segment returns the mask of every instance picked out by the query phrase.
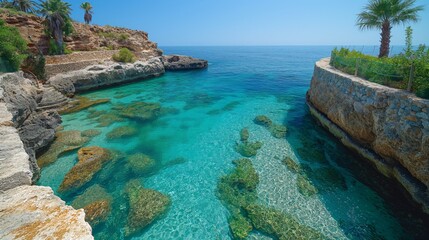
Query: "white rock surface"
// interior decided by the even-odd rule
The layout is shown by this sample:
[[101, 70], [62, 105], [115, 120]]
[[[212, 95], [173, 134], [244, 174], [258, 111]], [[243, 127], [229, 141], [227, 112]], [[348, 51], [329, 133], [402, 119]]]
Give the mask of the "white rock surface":
[[82, 209], [76, 210], [71, 207], [66, 205], [59, 197], [55, 196], [51, 188], [38, 186], [21, 186], [4, 192], [0, 192], [0, 239], [6, 240], [13, 239], [33, 239], [37, 240], [52, 239], [88, 240], [93, 239], [91, 227], [84, 219], [85, 215]]

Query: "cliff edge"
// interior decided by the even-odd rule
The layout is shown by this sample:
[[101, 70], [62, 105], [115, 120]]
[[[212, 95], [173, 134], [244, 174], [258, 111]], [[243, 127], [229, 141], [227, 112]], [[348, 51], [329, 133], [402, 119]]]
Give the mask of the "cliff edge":
[[391, 88], [367, 81], [363, 79], [343, 73], [329, 65], [329, 58], [320, 60], [316, 63], [310, 88], [307, 94], [307, 101], [311, 112], [320, 122], [346, 145], [373, 162], [379, 171], [387, 176], [396, 178], [407, 190], [416, 201], [422, 205], [425, 212], [429, 213], [429, 100], [421, 99], [410, 93], [405, 91]]

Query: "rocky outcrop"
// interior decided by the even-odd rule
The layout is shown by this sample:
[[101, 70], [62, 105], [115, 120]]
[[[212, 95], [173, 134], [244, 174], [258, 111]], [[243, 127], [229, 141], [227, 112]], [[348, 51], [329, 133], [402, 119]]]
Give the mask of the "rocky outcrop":
[[[91, 51], [109, 49], [118, 49], [125, 47], [135, 52], [139, 55], [145, 56], [149, 55], [154, 56], [160, 56], [162, 52], [157, 48], [157, 44], [148, 40], [148, 35], [146, 32], [107, 26], [103, 26], [89, 25], [73, 22], [74, 33], [64, 39], [67, 49], [74, 51]], [[45, 29], [42, 18], [28, 14], [13, 12], [6, 9], [0, 9], [0, 19], [2, 19], [9, 25], [17, 27], [23, 38], [28, 41], [30, 50], [36, 54], [39, 48], [44, 54], [48, 54], [49, 44], [49, 40], [45, 35]]]
[[174, 55], [167, 55], [162, 57], [163, 62], [165, 69], [166, 70], [171, 71], [184, 70], [201, 69], [206, 68], [208, 67], [208, 63], [206, 60], [194, 58], [188, 56]]
[[104, 64], [90, 66], [82, 70], [74, 71], [62, 74], [59, 74], [49, 79], [48, 83], [64, 94], [69, 95], [73, 95], [78, 92], [109, 86], [117, 84], [121, 84], [137, 80], [138, 79], [143, 79], [151, 77], [159, 76], [164, 73], [164, 68], [162, 63], [158, 57], [154, 57], [145, 62], [140, 61], [130, 64], [108, 62]]
[[88, 240], [93, 239], [91, 233], [92, 231], [90, 225], [84, 220], [85, 216], [83, 209], [76, 210], [69, 206], [65, 205], [64, 201], [55, 196], [51, 188], [47, 187], [23, 185], [0, 193], [0, 238], [5, 240], [12, 239], [77, 239]]
[[77, 211], [67, 205], [59, 198], [55, 196], [51, 188], [36, 186], [31, 186], [32, 182], [38, 175], [38, 168], [34, 157], [35, 151], [48, 145], [53, 138], [54, 129], [58, 124], [60, 120], [57, 112], [44, 112], [38, 110], [38, 105], [45, 95], [42, 89], [38, 89], [33, 82], [18, 73], [0, 75], [0, 201], [0, 239], [93, 239], [90, 225], [84, 221], [85, 215], [82, 210]]
[[[61, 121], [60, 117], [56, 111], [52, 110], [40, 110], [39, 105], [45, 106], [43, 108], [49, 109], [49, 102], [56, 102], [57, 105], [62, 102], [64, 104], [68, 103], [66, 98], [58, 102], [59, 93], [51, 89], [47, 90], [37, 88], [36, 84], [32, 81], [23, 77], [22, 73], [12, 73], [0, 75], [0, 102], [3, 102], [11, 117], [10, 121], [10, 125], [17, 129], [21, 140], [25, 149], [30, 157], [30, 165], [33, 176], [33, 180], [37, 179], [39, 175], [39, 167], [37, 166], [35, 156], [36, 152], [42, 149], [50, 144], [54, 138], [55, 132], [55, 128], [59, 125]], [[50, 99], [48, 102], [46, 99]]]
[[387, 176], [396, 178], [410, 193], [416, 201], [422, 204], [429, 214], [429, 100], [425, 100], [405, 91], [391, 88], [377, 84], [340, 72], [329, 65], [329, 59], [324, 59], [316, 63], [310, 89], [307, 96], [309, 106], [312, 113], [317, 119], [346, 145], [355, 150], [374, 163], [378, 170]]

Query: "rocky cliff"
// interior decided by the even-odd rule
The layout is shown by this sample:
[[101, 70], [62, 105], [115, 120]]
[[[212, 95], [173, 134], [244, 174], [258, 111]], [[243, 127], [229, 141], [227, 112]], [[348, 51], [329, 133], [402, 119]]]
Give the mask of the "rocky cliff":
[[[148, 36], [146, 32], [108, 26], [103, 26], [89, 25], [73, 22], [74, 32], [69, 36], [64, 39], [67, 49], [74, 51], [92, 51], [109, 49], [111, 50], [125, 47], [139, 54], [143, 55], [160, 56], [162, 52], [157, 47], [156, 43], [149, 41]], [[17, 27], [23, 38], [28, 41], [28, 44], [31, 51], [37, 53], [38, 47], [44, 54], [48, 54], [49, 44], [49, 40], [44, 33], [44, 29], [43, 19], [37, 16], [21, 13], [12, 12], [6, 9], [0, 9], [0, 19], [2, 19], [9, 25]]]
[[396, 178], [410, 193], [416, 201], [422, 204], [425, 209], [429, 214], [429, 100], [425, 100], [405, 91], [391, 88], [377, 84], [340, 72], [329, 65], [329, 59], [324, 59], [316, 63], [310, 89], [307, 94], [308, 104], [312, 113], [326, 127], [344, 143], [371, 160], [380, 171], [387, 176]]
[[66, 99], [53, 88], [38, 88], [35, 82], [23, 77], [22, 73], [0, 74], [0, 204], [0, 239], [93, 239], [90, 225], [84, 221], [85, 213], [81, 210], [76, 210], [66, 205], [60, 198], [56, 197], [50, 188], [31, 185], [33, 180], [37, 179], [39, 172], [35, 159], [35, 152], [48, 145], [54, 138], [55, 128], [60, 122], [59, 114], [52, 110], [41, 110], [41, 108], [51, 109], [53, 102], [57, 106], [61, 103], [67, 103]]

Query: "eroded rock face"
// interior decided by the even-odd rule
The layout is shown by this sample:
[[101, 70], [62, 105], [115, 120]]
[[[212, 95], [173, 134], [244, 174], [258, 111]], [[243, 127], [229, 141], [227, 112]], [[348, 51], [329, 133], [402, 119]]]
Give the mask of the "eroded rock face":
[[[429, 185], [429, 100], [418, 98], [408, 92], [383, 86], [340, 72], [329, 65], [329, 58], [317, 62], [307, 98], [313, 115], [323, 122], [323, 125], [330, 126], [329, 120], [339, 128], [334, 131], [335, 127], [328, 127], [334, 135], [338, 136], [349, 146], [358, 150], [364, 147], [381, 156], [384, 162], [380, 163], [376, 162], [377, 168], [384, 174], [388, 176], [394, 176], [410, 191], [409, 182], [403, 182], [403, 178], [398, 179], [396, 171], [405, 172], [413, 179], [415, 190], [425, 188], [426, 193], [419, 192], [417, 197], [416, 193], [410, 192], [415, 198], [422, 199], [421, 196], [429, 196], [427, 189]], [[344, 131], [354, 142], [349, 141], [338, 131]], [[425, 197], [425, 200], [420, 200], [421, 203], [425, 201], [429, 210], [429, 197]], [[364, 150], [361, 155], [368, 156]], [[382, 170], [381, 165], [385, 165]]]
[[[42, 101], [50, 96], [60, 94], [55, 89], [38, 89], [34, 82], [25, 78], [20, 72], [4, 74], [0, 75], [0, 102], [4, 103], [5, 108], [3, 112], [8, 111], [11, 116], [10, 121], [11, 125], [17, 129], [21, 139], [24, 144], [24, 147], [30, 158], [30, 167], [33, 174], [33, 181], [38, 179], [40, 169], [36, 163], [35, 155], [37, 151], [45, 147], [54, 139], [55, 129], [61, 122], [60, 116], [53, 110], [46, 111], [39, 108]], [[47, 103], [44, 107], [50, 106]]]
[[165, 69], [170, 71], [185, 70], [200, 69], [207, 68], [208, 66], [208, 61], [201, 59], [193, 58], [188, 56], [174, 55], [166, 55], [162, 57], [162, 58]]
[[[73, 22], [74, 33], [63, 38], [67, 48], [73, 51], [92, 51], [104, 49], [118, 49], [125, 47], [134, 51], [143, 56], [147, 55], [152, 56], [159, 56], [162, 52], [157, 49], [157, 44], [148, 40], [148, 35], [146, 32], [108, 26], [104, 26], [89, 25]], [[49, 38], [44, 35], [45, 27], [43, 23], [44, 19], [37, 16], [20, 13], [10, 13], [6, 10], [0, 11], [0, 19], [2, 19], [9, 25], [17, 27], [22, 37], [29, 42], [29, 48], [33, 53], [37, 53], [39, 48], [44, 54], [48, 54], [49, 44]]]
[[48, 80], [49, 85], [50, 84], [59, 91], [66, 95], [73, 95], [77, 92], [89, 90], [132, 81], [152, 77], [159, 76], [164, 73], [164, 68], [160, 59], [156, 57], [144, 62], [138, 61], [132, 64], [117, 63], [109, 62], [103, 65], [90, 66], [85, 69], [56, 75]]
[[91, 234], [92, 230], [89, 224], [84, 221], [85, 215], [83, 210], [76, 210], [69, 206], [65, 205], [64, 201], [55, 196], [51, 188], [38, 186], [20, 186], [0, 193], [0, 239], [50, 239], [77, 239], [88, 240], [93, 239]]

